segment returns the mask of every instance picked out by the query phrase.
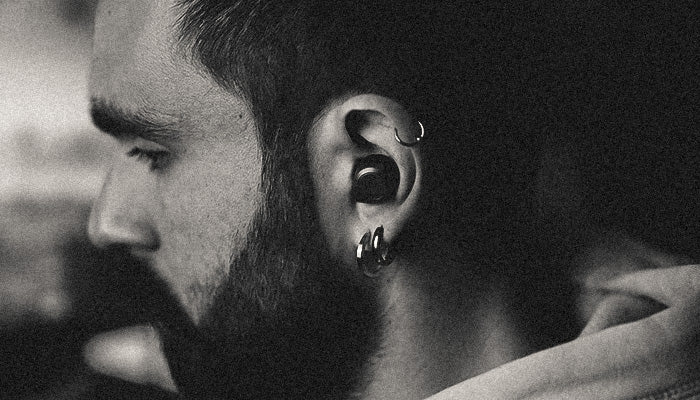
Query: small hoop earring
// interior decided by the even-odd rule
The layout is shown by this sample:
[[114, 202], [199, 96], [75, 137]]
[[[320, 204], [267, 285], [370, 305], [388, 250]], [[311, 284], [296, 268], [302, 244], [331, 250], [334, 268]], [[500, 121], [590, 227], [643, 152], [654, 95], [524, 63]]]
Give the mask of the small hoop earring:
[[395, 140], [400, 144], [407, 147], [411, 147], [416, 145], [424, 138], [425, 134], [424, 128], [421, 122], [417, 121], [420, 128], [420, 132], [419, 136], [415, 137], [415, 141], [413, 142], [406, 142], [401, 139], [398, 134], [398, 129], [394, 128], [395, 132]]
[[384, 240], [384, 230], [383, 226], [378, 226], [380, 227], [376, 228], [372, 237], [372, 248], [377, 264], [381, 266], [385, 266], [390, 265], [393, 260], [393, 256], [391, 255], [389, 246]]
[[384, 230], [383, 226], [379, 226], [372, 234], [369, 230], [363, 235], [356, 249], [356, 258], [358, 266], [365, 276], [372, 278], [377, 277], [384, 266], [388, 266], [393, 261], [393, 257], [391, 253], [388, 245], [384, 240]]
[[376, 261], [374, 254], [372, 243], [372, 235], [370, 231], [367, 231], [362, 237], [356, 249], [356, 258], [359, 269], [368, 277], [373, 278], [379, 275], [381, 267]]

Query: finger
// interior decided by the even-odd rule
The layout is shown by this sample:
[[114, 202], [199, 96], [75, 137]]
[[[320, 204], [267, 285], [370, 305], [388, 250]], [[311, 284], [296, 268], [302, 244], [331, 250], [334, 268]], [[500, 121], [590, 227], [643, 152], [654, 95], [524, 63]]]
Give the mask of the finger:
[[628, 294], [648, 297], [669, 307], [680, 303], [689, 301], [696, 302], [700, 293], [700, 265], [688, 265], [676, 267], [653, 269], [648, 269], [623, 275], [603, 285], [603, 289], [613, 292], [622, 292]]
[[664, 335], [667, 341], [676, 343], [692, 341], [699, 350], [700, 348], [700, 303], [697, 296], [691, 301], [681, 302], [663, 311], [638, 322], [649, 324], [654, 328], [651, 329], [657, 329], [657, 333]]
[[[700, 339], [698, 328], [697, 308], [676, 307], [667, 309], [642, 320], [616, 326], [514, 361], [451, 387], [433, 396], [429, 400], [486, 399], [588, 399], [592, 398], [621, 399], [637, 398], [641, 393], [649, 393], [667, 388], [680, 378], [699, 373]], [[679, 326], [678, 321], [685, 321], [685, 326]]]
[[596, 310], [589, 319], [580, 336], [584, 336], [595, 333], [607, 328], [614, 326], [639, 320], [652, 315], [665, 309], [665, 306], [655, 301], [645, 297], [625, 295], [614, 293], [606, 296], [598, 303]]

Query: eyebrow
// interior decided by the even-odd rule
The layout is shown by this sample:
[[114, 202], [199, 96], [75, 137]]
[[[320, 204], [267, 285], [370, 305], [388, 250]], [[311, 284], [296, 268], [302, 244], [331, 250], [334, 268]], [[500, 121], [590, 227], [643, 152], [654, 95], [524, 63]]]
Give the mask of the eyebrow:
[[158, 142], [165, 140], [171, 140], [178, 139], [184, 136], [184, 132], [178, 128], [179, 124], [178, 119], [171, 116], [160, 115], [155, 113], [144, 110], [137, 112], [130, 112], [101, 99], [93, 98], [91, 101], [91, 116], [93, 124], [101, 131], [110, 135], [118, 139], [127, 139], [136, 137], [140, 137], [146, 140]]

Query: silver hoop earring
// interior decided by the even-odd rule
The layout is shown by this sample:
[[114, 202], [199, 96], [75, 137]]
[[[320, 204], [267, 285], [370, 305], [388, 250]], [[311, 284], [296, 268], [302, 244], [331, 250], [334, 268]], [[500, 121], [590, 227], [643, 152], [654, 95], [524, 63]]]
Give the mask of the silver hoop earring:
[[369, 230], [363, 235], [356, 249], [356, 258], [358, 266], [365, 276], [372, 278], [377, 277], [380, 273], [382, 268], [390, 264], [393, 260], [388, 244], [384, 240], [383, 236], [384, 232], [383, 226], [379, 226], [372, 234]]
[[359, 269], [368, 277], [372, 278], [378, 276], [381, 268], [376, 262], [372, 245], [372, 235], [370, 231], [367, 231], [362, 237], [356, 249], [356, 258]]
[[423, 126], [421, 122], [417, 121], [420, 128], [420, 134], [412, 139], [415, 141], [410, 141], [408, 142], [401, 139], [399, 135], [398, 129], [394, 128], [395, 132], [395, 140], [400, 144], [407, 147], [411, 147], [416, 145], [423, 139], [425, 135], [425, 131]]
[[383, 226], [378, 226], [380, 227], [376, 228], [372, 237], [372, 248], [375, 258], [376, 263], [381, 266], [386, 266], [390, 264], [393, 260], [393, 256], [391, 255], [389, 246], [384, 240], [384, 230]]

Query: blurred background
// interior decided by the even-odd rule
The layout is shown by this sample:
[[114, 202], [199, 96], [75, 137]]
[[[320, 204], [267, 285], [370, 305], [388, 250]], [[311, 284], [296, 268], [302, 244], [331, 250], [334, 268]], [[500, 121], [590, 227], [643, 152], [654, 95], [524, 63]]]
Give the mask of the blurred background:
[[91, 126], [88, 111], [87, 78], [95, 0], [0, 0], [0, 398], [14, 399], [135, 398], [167, 398], [167, 394], [153, 387], [162, 380], [157, 337], [144, 323], [169, 302], [163, 290], [145, 268], [118, 249], [107, 251], [97, 250], [89, 244], [85, 233], [90, 204], [99, 190], [110, 152], [110, 141]]
[[[0, 0], [0, 399], [159, 399], [173, 396], [159, 387], [171, 388], [153, 330], [144, 324], [175, 306], [157, 279], [121, 249], [99, 250], [90, 245], [85, 233], [90, 204], [99, 190], [112, 144], [92, 127], [88, 116], [87, 78], [92, 18], [96, 0]], [[697, 72], [700, 68], [700, 16], [692, 5], [664, 2], [619, 6], [587, 2], [545, 11], [558, 31], [551, 43], [552, 77], [538, 78], [550, 84], [541, 95], [551, 112], [554, 129], [545, 144], [532, 198], [522, 215], [532, 229], [536, 252], [529, 269], [522, 271], [523, 286], [524, 322], [533, 310], [551, 317], [551, 337], [542, 336], [540, 348], [575, 336], [596, 304], [595, 294], [585, 292], [586, 285], [625, 271], [700, 261], [700, 98]]]

